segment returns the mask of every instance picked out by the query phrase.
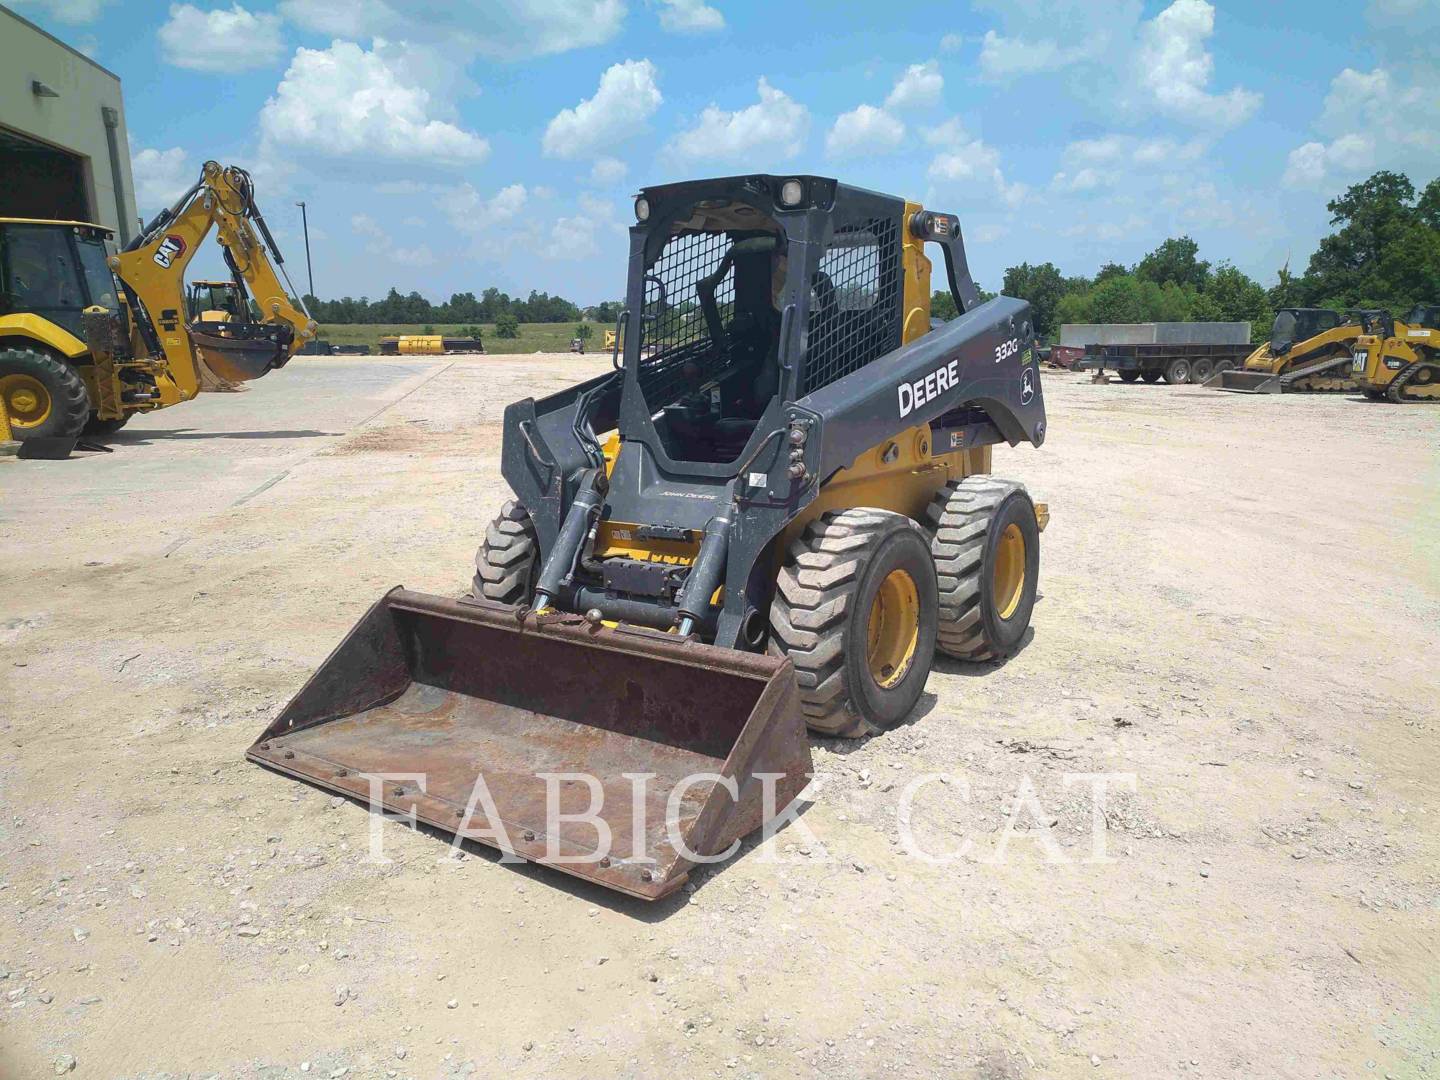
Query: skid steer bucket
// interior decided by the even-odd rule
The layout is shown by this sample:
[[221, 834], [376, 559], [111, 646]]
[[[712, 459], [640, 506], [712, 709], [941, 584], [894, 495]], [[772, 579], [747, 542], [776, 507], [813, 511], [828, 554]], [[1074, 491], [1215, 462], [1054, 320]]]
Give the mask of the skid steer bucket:
[[1271, 373], [1234, 369], [1218, 372], [1205, 382], [1205, 387], [1241, 393], [1263, 394], [1268, 393], [1280, 393], [1282, 389], [1280, 376]]
[[420, 821], [640, 898], [657, 900], [683, 884], [699, 857], [719, 855], [788, 805], [810, 779], [810, 752], [790, 661], [719, 648], [651, 630], [595, 626], [574, 615], [529, 613], [485, 601], [457, 601], [396, 588], [374, 606], [247, 752], [256, 763]]

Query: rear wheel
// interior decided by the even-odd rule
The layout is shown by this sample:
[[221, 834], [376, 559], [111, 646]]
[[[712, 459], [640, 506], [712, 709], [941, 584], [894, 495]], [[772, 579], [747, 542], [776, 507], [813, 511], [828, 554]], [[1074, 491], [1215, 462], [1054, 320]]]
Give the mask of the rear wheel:
[[1233, 360], [1227, 359], [1223, 359], [1215, 362], [1212, 373], [1217, 374], [1226, 371], [1233, 370], [1236, 366]]
[[1213, 362], [1208, 358], [1200, 357], [1191, 362], [1189, 381], [1194, 384], [1202, 384], [1211, 377], [1214, 372]]
[[1141, 379], [1146, 383], [1152, 384], [1158, 382], [1163, 374], [1158, 370], [1152, 370], [1148, 369], [1141, 372]]
[[1188, 358], [1180, 357], [1170, 360], [1164, 370], [1164, 378], [1167, 383], [1173, 385], [1182, 385], [1190, 382], [1191, 372], [1191, 364]]
[[527, 510], [515, 500], [505, 502], [500, 512], [487, 528], [485, 538], [475, 557], [476, 570], [472, 585], [472, 596], [510, 604], [528, 604], [533, 596], [535, 583], [539, 573], [539, 548], [533, 523]]
[[90, 414], [88, 393], [78, 372], [69, 364], [50, 355], [29, 349], [0, 349], [0, 396], [3, 400], [14, 439], [79, 437]]
[[810, 524], [788, 549], [770, 612], [770, 653], [789, 656], [794, 663], [806, 724], [824, 735], [856, 737], [893, 727], [911, 712], [924, 688], [934, 656], [937, 611], [935, 567], [924, 532], [906, 516], [882, 510], [863, 508], [828, 512]]
[[950, 484], [935, 495], [927, 511], [938, 584], [939, 608], [937, 643], [939, 650], [958, 659], [981, 661], [1009, 655], [1019, 646], [1029, 625], [1037, 592], [1039, 557], [1039, 532], [1034, 505], [1023, 485], [978, 474]]
[[1134, 383], [1139, 379], [1141, 372], [1137, 369], [1132, 370], [1122, 370], [1118, 372], [1119, 377], [1123, 383]]

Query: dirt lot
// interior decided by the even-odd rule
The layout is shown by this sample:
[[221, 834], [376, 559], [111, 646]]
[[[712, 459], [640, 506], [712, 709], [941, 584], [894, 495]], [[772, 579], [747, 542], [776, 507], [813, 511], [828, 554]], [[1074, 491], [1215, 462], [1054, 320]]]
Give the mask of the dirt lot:
[[[1260, 398], [1047, 376], [1051, 439], [1043, 449], [997, 450], [996, 471], [1023, 480], [1052, 507], [1031, 644], [1002, 667], [939, 663], [913, 722], [864, 744], [816, 743], [816, 797], [796, 827], [697, 878], [693, 890], [649, 907], [545, 871], [501, 865], [481, 848], [457, 860], [436, 837], [381, 822], [388, 864], [367, 862], [371, 821], [362, 809], [244, 763], [243, 750], [375, 597], [393, 584], [454, 594], [464, 587], [482, 525], [505, 495], [497, 470], [503, 404], [603, 368], [605, 359], [491, 357], [453, 361], [300, 360], [241, 395], [215, 395], [130, 425], [111, 454], [51, 463], [0, 460], [0, 803], [0, 1077], [125, 1077], [837, 1076], [1420, 1077], [1440, 1075], [1440, 544], [1440, 409], [1381, 407], [1343, 398]], [[913, 797], [912, 836], [929, 852], [970, 851], [944, 864], [906, 855], [896, 811], [913, 778], [944, 772]], [[1124, 773], [1097, 818], [1087, 773]]]

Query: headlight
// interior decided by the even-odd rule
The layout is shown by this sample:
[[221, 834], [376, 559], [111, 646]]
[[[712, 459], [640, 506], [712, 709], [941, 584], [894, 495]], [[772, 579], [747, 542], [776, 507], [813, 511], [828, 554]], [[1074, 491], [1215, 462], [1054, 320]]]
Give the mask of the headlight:
[[648, 199], [643, 196], [636, 198], [634, 205], [635, 215], [638, 222], [645, 222], [649, 219], [650, 209]]
[[795, 207], [801, 204], [804, 193], [803, 184], [797, 179], [791, 179], [784, 182], [781, 187], [780, 196], [781, 203], [787, 207]]

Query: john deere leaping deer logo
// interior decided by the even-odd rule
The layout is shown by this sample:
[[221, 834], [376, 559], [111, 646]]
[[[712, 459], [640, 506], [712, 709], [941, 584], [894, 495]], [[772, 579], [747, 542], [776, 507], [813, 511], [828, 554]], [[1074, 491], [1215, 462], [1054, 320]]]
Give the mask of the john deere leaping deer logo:
[[158, 247], [153, 257], [154, 262], [163, 268], [170, 269], [174, 260], [185, 252], [187, 246], [183, 237], [175, 234], [167, 234]]

